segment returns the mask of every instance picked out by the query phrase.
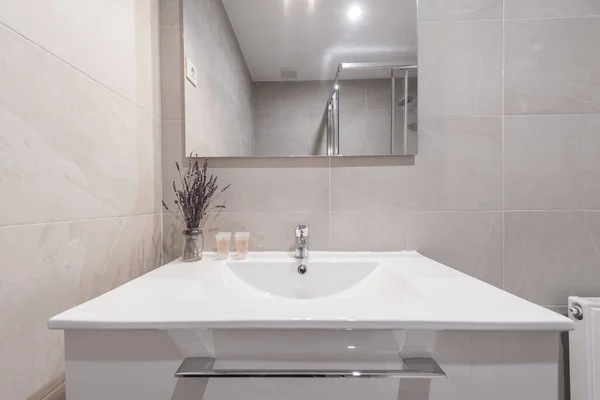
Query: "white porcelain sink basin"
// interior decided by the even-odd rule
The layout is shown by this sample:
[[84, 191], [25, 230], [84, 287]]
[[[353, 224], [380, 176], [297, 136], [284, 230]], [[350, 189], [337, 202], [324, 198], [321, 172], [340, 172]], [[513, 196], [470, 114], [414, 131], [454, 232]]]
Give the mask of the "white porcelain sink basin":
[[[378, 265], [375, 261], [293, 261], [252, 261], [237, 261], [227, 262], [227, 266], [243, 281], [257, 289], [276, 296], [298, 299], [312, 299], [336, 294], [350, 288], [363, 280], [373, 272]], [[300, 265], [306, 267], [302, 275], [299, 270]]]
[[52, 318], [48, 325], [54, 329], [353, 329], [412, 330], [570, 330], [574, 325], [569, 319], [427, 258], [415, 252], [377, 253], [312, 252], [305, 275], [298, 274], [299, 262], [287, 253], [250, 253], [246, 261], [220, 261], [210, 254], [205, 254], [204, 260], [194, 263], [172, 262], [99, 297]]

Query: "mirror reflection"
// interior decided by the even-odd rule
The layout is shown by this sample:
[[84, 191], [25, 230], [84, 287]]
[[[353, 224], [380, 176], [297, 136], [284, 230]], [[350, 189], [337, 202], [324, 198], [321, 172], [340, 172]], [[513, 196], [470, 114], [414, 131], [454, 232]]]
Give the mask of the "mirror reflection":
[[404, 155], [417, 153], [418, 110], [417, 9], [415, 0], [184, 0], [184, 29], [183, 36], [186, 71], [185, 90], [186, 152], [205, 157], [237, 157], [372, 155]]

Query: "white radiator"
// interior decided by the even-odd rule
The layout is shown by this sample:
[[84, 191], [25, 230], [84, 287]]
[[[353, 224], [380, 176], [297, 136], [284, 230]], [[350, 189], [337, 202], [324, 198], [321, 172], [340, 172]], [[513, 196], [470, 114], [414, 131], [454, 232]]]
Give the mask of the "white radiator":
[[571, 393], [571, 400], [600, 400], [600, 298], [589, 298], [569, 297], [569, 316], [575, 323], [575, 330], [569, 332], [570, 377]]

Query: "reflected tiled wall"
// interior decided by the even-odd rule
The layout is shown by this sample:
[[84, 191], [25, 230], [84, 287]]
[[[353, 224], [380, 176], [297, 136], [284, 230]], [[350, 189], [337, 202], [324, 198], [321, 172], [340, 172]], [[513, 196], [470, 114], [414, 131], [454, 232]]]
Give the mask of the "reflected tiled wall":
[[251, 156], [253, 147], [252, 81], [236, 37], [221, 0], [183, 0], [183, 15], [184, 53], [187, 58], [191, 59], [197, 69], [198, 83], [196, 87], [185, 79], [185, 98], [186, 154], [193, 153], [214, 156], [232, 155], [243, 156]]
[[63, 332], [47, 330], [47, 320], [54, 315], [111, 289], [160, 265], [161, 218], [160, 214], [161, 156], [157, 2], [113, 0], [98, 2], [24, 0], [0, 2], [0, 220], [0, 399], [41, 399], [53, 391], [52, 399], [64, 398], [64, 388], [57, 388], [63, 380]]
[[[333, 86], [333, 81], [304, 81], [300, 82], [254, 82], [254, 135], [255, 141], [254, 156], [315, 155], [327, 155], [327, 131], [326, 104]], [[389, 154], [391, 115], [390, 109], [391, 85], [390, 79], [370, 79], [366, 80], [340, 80], [340, 153], [346, 155], [380, 155]], [[401, 139], [404, 127], [404, 110], [396, 107], [396, 131], [395, 152], [401, 152], [403, 143]], [[417, 109], [415, 103], [409, 105], [408, 124], [417, 123]], [[409, 95], [417, 99], [417, 78], [409, 78]], [[397, 101], [403, 97], [403, 79], [397, 79], [396, 96]]]
[[[252, 231], [253, 250], [281, 250], [293, 247], [293, 226], [299, 222], [309, 222], [312, 250], [392, 250], [415, 249], [428, 256], [533, 301], [562, 310], [569, 294], [600, 295], [600, 107], [600, 55], [593, 40], [600, 32], [600, 9], [596, 2], [545, 0], [477, 0], [472, 2], [437, 0], [422, 0], [420, 5], [419, 42], [419, 153], [418, 157], [319, 159], [212, 159], [212, 170], [225, 183], [231, 183], [226, 211], [206, 227], [209, 233], [219, 230]], [[172, 245], [167, 234], [165, 260], [179, 255], [178, 245]], [[172, 228], [172, 241], [179, 238], [178, 228]], [[214, 247], [214, 240], [208, 235], [208, 248]], [[173, 226], [166, 217], [165, 229]]]
[[327, 132], [327, 123], [324, 115], [327, 101], [334, 84], [329, 81], [306, 81], [302, 82], [254, 82], [253, 87], [254, 111], [254, 156], [317, 155], [326, 154]]

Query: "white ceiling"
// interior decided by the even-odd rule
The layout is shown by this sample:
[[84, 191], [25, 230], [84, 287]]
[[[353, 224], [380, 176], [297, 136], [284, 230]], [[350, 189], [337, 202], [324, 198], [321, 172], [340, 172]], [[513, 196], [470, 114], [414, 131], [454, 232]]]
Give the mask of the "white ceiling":
[[[338, 64], [343, 62], [416, 61], [417, 55], [416, 0], [222, 0], [234, 29], [252, 77], [254, 81], [272, 81], [281, 80], [281, 68], [292, 68], [298, 71], [297, 80], [318, 80], [333, 79]], [[353, 22], [350, 17], [351, 9], [357, 14], [360, 9], [360, 16]]]

